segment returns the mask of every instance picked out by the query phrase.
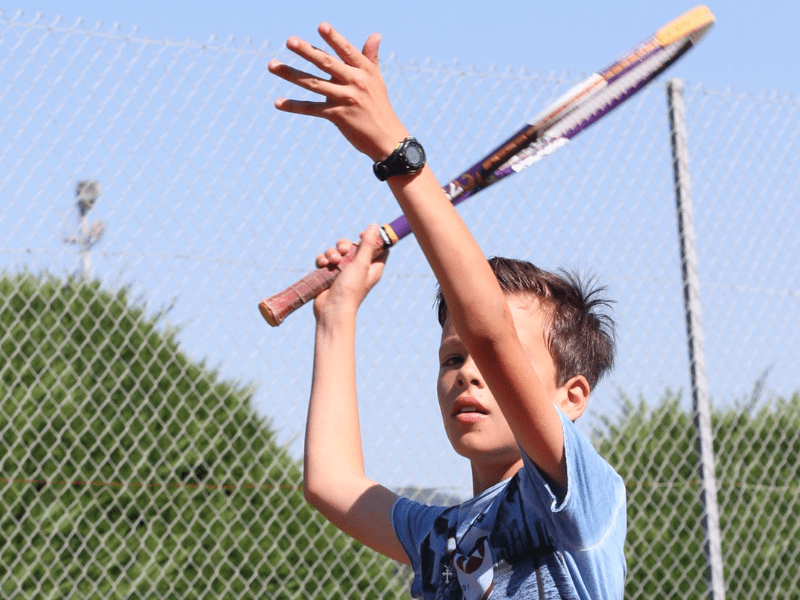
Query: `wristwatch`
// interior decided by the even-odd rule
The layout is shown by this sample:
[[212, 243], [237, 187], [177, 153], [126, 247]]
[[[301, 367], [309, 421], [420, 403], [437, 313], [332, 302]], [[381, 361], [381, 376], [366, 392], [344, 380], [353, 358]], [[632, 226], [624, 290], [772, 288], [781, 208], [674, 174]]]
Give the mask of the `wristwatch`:
[[390, 177], [415, 173], [421, 169], [426, 164], [426, 159], [424, 150], [417, 140], [413, 137], [408, 137], [397, 145], [393, 152], [383, 161], [374, 162], [373, 169], [376, 176], [380, 181], [384, 181]]

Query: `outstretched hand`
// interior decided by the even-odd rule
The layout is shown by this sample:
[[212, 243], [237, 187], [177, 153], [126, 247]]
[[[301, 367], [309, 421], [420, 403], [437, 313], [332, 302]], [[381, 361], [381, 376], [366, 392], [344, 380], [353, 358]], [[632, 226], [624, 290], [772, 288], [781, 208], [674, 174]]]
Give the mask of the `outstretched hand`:
[[383, 160], [392, 152], [397, 144], [408, 136], [408, 132], [396, 115], [390, 103], [387, 90], [379, 69], [378, 51], [381, 38], [379, 34], [370, 35], [360, 52], [328, 24], [323, 22], [318, 29], [319, 34], [335, 52], [334, 56], [296, 37], [288, 38], [287, 48], [328, 75], [330, 79], [323, 79], [274, 60], [269, 63], [270, 72], [300, 87], [324, 96], [325, 101], [303, 101], [280, 98], [275, 102], [276, 108], [286, 112], [323, 118], [332, 122], [355, 148], [368, 156], [374, 161]]
[[[360, 236], [361, 240], [353, 260], [350, 264], [344, 266], [331, 287], [317, 296], [314, 303], [315, 316], [319, 319], [327, 310], [332, 314], [354, 314], [368, 293], [377, 283], [381, 277], [388, 254], [380, 239], [378, 226], [373, 224]], [[344, 256], [348, 254], [355, 244], [347, 239], [340, 239], [335, 247], [330, 248], [323, 254], [317, 255], [316, 264], [318, 268], [340, 265]]]

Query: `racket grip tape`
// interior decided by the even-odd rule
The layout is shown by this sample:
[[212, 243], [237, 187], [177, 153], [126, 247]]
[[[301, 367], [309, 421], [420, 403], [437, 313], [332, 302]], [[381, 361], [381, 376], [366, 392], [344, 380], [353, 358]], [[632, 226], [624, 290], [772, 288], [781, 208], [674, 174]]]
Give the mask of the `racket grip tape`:
[[[351, 263], [355, 256], [358, 247], [355, 243], [348, 253], [343, 256], [339, 264], [316, 269], [286, 289], [263, 300], [259, 304], [259, 309], [264, 319], [273, 327], [280, 325], [288, 316], [331, 286], [338, 275], [344, 267]], [[389, 223], [379, 229], [383, 250], [390, 248], [400, 239]]]
[[282, 291], [261, 301], [259, 305], [259, 310], [266, 321], [273, 327], [280, 325], [285, 318], [324, 291], [330, 288], [340, 271], [354, 259], [358, 246], [354, 244], [348, 253], [344, 255], [338, 265], [318, 268]]

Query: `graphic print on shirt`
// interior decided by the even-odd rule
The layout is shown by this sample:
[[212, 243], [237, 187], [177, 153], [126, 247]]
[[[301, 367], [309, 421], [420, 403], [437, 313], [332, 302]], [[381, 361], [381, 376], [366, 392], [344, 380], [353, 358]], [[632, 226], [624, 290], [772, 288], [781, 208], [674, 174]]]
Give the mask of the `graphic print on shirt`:
[[455, 552], [453, 559], [459, 581], [465, 600], [487, 600], [492, 592], [494, 576], [492, 554], [487, 535], [478, 540], [475, 550], [469, 556]]
[[[422, 594], [426, 600], [487, 600], [493, 596], [526, 599], [577, 599], [566, 564], [557, 552], [543, 520], [525, 514], [518, 477], [514, 476], [493, 503], [497, 510], [486, 514], [482, 527], [474, 528], [482, 534], [476, 541], [456, 550], [452, 540], [457, 539], [458, 521], [458, 506], [447, 509], [435, 520], [431, 531], [420, 546]], [[532, 518], [536, 519], [532, 524], [527, 521]], [[460, 539], [459, 546], [465, 541]]]

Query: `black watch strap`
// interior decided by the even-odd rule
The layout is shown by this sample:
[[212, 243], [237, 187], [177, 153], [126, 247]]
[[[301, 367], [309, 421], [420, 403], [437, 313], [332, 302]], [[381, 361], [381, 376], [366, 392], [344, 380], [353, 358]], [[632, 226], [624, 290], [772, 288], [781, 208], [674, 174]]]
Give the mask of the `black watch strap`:
[[390, 177], [415, 173], [424, 167], [426, 160], [424, 149], [414, 137], [408, 137], [397, 145], [393, 152], [385, 160], [374, 163], [373, 170], [376, 176], [380, 181], [384, 181]]

